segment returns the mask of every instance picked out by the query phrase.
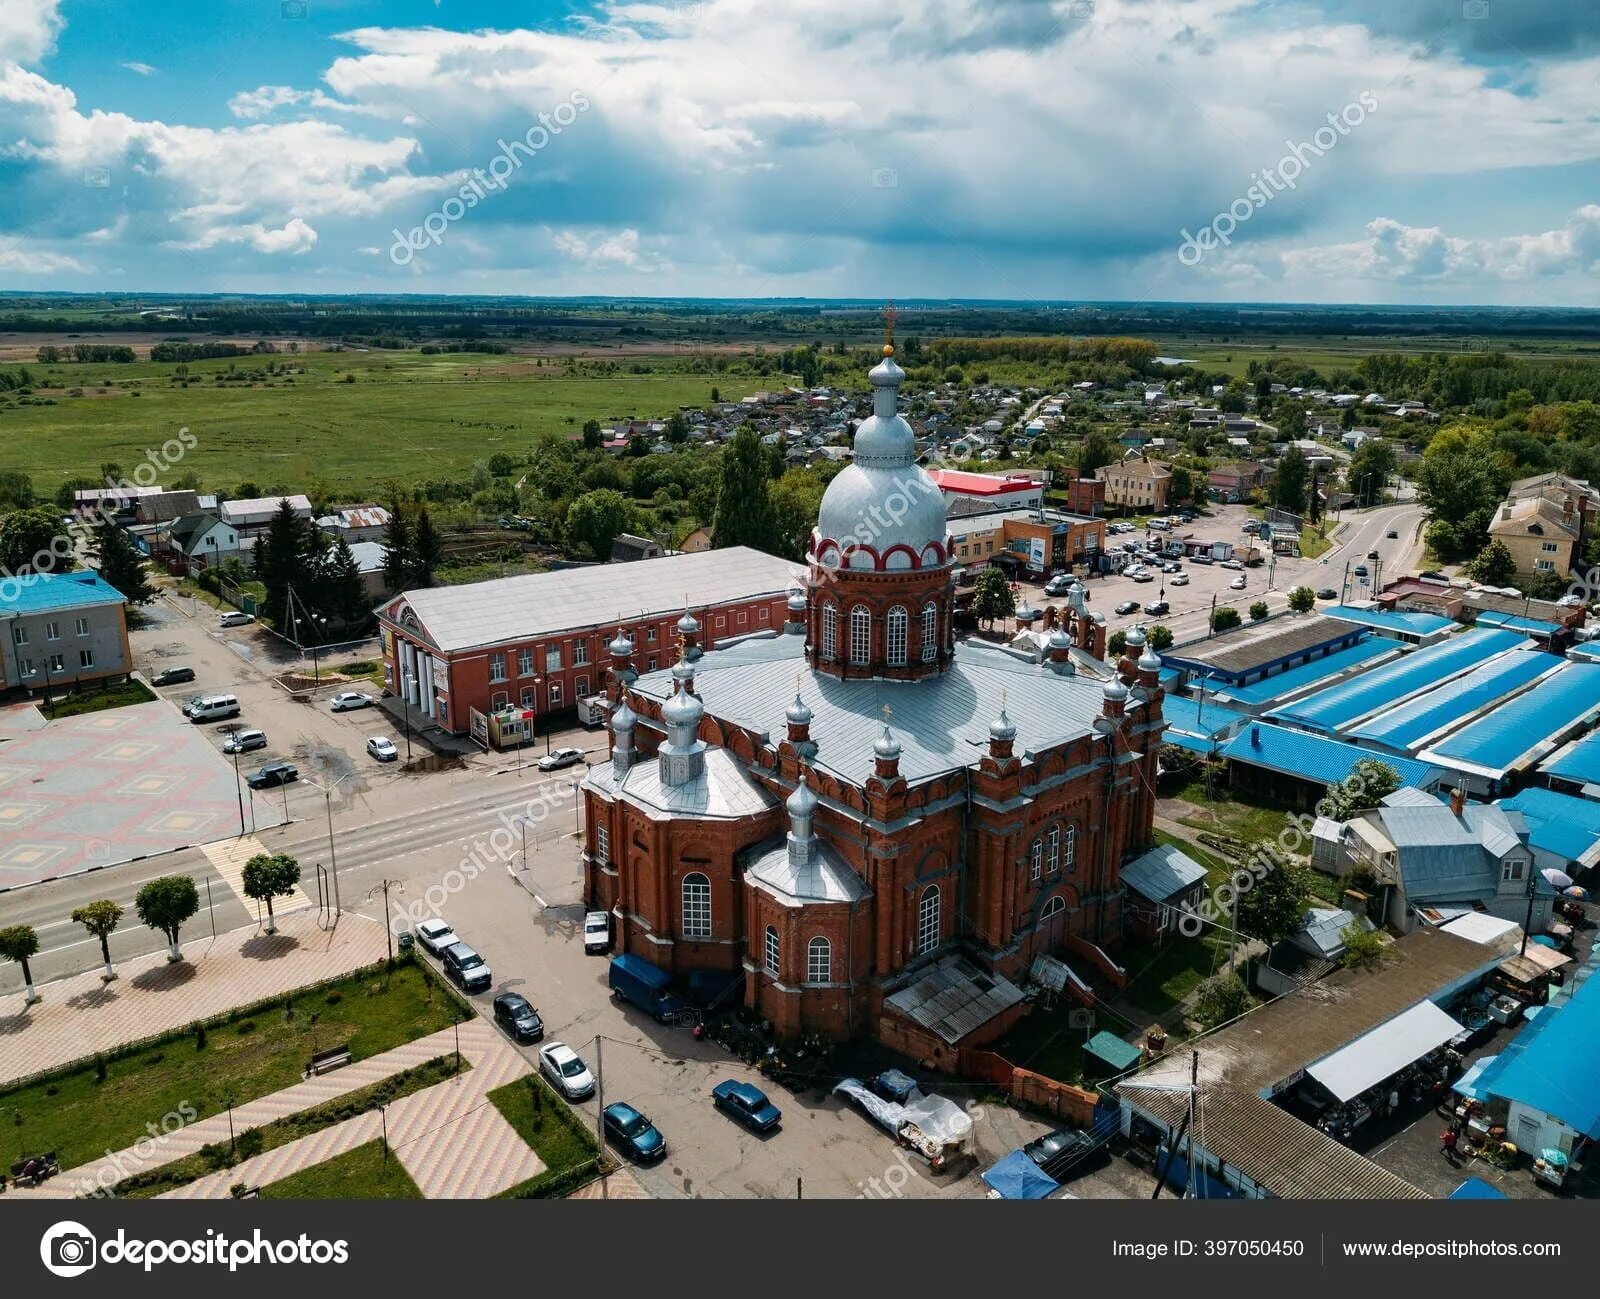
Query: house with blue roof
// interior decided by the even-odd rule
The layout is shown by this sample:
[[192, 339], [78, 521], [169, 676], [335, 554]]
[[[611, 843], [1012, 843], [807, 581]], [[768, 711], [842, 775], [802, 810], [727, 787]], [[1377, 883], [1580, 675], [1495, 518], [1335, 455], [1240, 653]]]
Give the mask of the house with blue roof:
[[1220, 755], [1230, 763], [1230, 781], [1239, 787], [1253, 788], [1278, 800], [1309, 808], [1320, 800], [1328, 787], [1346, 779], [1361, 760], [1380, 760], [1395, 770], [1404, 786], [1427, 791], [1437, 788], [1447, 775], [1442, 768], [1409, 758], [1379, 753], [1343, 741], [1265, 721], [1252, 721], [1219, 748]]
[[126, 675], [132, 666], [127, 634], [125, 597], [91, 569], [59, 574], [31, 573], [0, 580], [0, 693], [21, 690], [48, 692]]
[[1536, 1157], [1544, 1150], [1555, 1150], [1571, 1159], [1584, 1144], [1600, 1140], [1600, 1043], [1600, 980], [1590, 977], [1579, 984], [1574, 992], [1544, 1007], [1483, 1070], [1473, 1087], [1484, 1098], [1491, 1116], [1503, 1122], [1509, 1139], [1522, 1151]]
[[1413, 645], [1429, 645], [1444, 639], [1459, 629], [1459, 625], [1452, 619], [1434, 613], [1387, 610], [1376, 606], [1360, 606], [1341, 604], [1322, 609], [1323, 616], [1350, 622], [1367, 627], [1376, 635]]

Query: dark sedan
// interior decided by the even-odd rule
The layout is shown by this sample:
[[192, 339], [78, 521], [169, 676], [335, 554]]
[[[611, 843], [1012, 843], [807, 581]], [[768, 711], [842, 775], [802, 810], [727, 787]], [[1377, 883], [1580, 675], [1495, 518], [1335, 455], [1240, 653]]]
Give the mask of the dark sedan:
[[294, 782], [298, 779], [298, 771], [292, 764], [282, 763], [264, 765], [246, 778], [246, 784], [253, 789], [261, 789], [275, 787]]
[[496, 1020], [517, 1042], [536, 1042], [542, 1039], [544, 1032], [544, 1025], [536, 1009], [525, 997], [513, 992], [499, 994], [493, 1001], [493, 1012]]
[[1044, 1135], [1024, 1146], [1024, 1153], [1041, 1169], [1060, 1183], [1107, 1160], [1105, 1149], [1084, 1131], [1061, 1130]]
[[175, 667], [162, 670], [151, 677], [151, 685], [159, 687], [195, 681], [195, 671], [189, 667]]
[[718, 1084], [712, 1091], [714, 1105], [754, 1132], [766, 1132], [776, 1128], [781, 1120], [781, 1112], [758, 1087], [732, 1079], [727, 1079]]
[[638, 1162], [653, 1162], [665, 1157], [666, 1143], [661, 1133], [645, 1116], [626, 1103], [618, 1102], [607, 1106], [603, 1112], [603, 1128], [608, 1140], [622, 1149]]
[[1115, 612], [1119, 615], [1124, 615], [1137, 612], [1140, 606], [1138, 601], [1132, 600], [1120, 602], [1116, 607]]

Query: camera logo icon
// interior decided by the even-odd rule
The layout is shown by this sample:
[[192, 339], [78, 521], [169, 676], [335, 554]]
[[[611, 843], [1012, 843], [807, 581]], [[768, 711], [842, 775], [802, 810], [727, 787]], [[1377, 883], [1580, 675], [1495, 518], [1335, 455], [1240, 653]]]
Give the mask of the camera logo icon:
[[46, 1231], [41, 1241], [40, 1251], [43, 1264], [48, 1271], [59, 1277], [76, 1277], [92, 1269], [97, 1263], [97, 1240], [82, 1224], [72, 1221], [63, 1221], [55, 1224]]

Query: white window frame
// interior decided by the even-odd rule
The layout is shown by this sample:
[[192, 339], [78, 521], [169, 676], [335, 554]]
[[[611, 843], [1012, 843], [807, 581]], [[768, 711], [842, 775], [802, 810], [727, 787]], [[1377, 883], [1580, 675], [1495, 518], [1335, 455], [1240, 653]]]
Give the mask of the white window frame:
[[518, 652], [518, 677], [528, 677], [534, 675], [533, 661], [534, 651], [529, 647], [523, 647]]
[[780, 976], [781, 966], [781, 942], [777, 929], [771, 925], [767, 925], [764, 932], [764, 966], [766, 973], [775, 979]]
[[1066, 910], [1066, 905], [1060, 894], [1053, 894], [1044, 904], [1040, 912], [1038, 923], [1041, 925]]
[[545, 669], [547, 673], [560, 671], [562, 667], [562, 651], [560, 645], [553, 645], [546, 648], [546, 665]]
[[940, 942], [942, 895], [937, 885], [929, 885], [922, 894], [919, 900], [917, 918], [917, 955], [924, 955], [934, 950]]
[[887, 661], [890, 666], [903, 666], [907, 665], [909, 614], [903, 606], [895, 606], [889, 610], [886, 621], [886, 647]]
[[46, 641], [55, 641], [61, 639], [59, 622], [53, 620], [45, 622]]
[[561, 707], [563, 695], [561, 682], [557, 680], [549, 682], [549, 705], [552, 710]]
[[818, 935], [811, 938], [807, 945], [807, 984], [829, 984], [832, 980], [831, 953], [831, 942], [826, 936]]
[[1046, 853], [1047, 873], [1056, 875], [1060, 868], [1060, 826], [1052, 825], [1049, 829], [1047, 835], [1047, 849]]
[[90, 632], [89, 620], [85, 617], [76, 617], [75, 624], [76, 634], [80, 637], [88, 636]]
[[858, 604], [852, 607], [850, 614], [850, 632], [849, 663], [854, 666], [865, 666], [870, 664], [871, 658], [872, 619], [870, 610], [864, 604]]
[[[837, 656], [838, 620], [837, 606], [830, 602], [823, 604], [822, 617], [822, 658], [826, 661], [835, 661]], [[25, 638], [20, 643], [26, 643]]]
[[935, 602], [928, 602], [924, 607], [922, 614], [922, 635], [921, 658], [924, 663], [936, 661], [938, 651], [938, 612]]
[[506, 662], [504, 653], [491, 653], [489, 657], [488, 670], [488, 678], [491, 683], [501, 683], [507, 680]]
[[26, 627], [19, 622], [13, 624], [12, 630], [13, 636], [13, 644], [20, 646], [27, 645], [29, 641]]
[[1037, 882], [1042, 876], [1043, 847], [1041, 839], [1037, 837], [1032, 840], [1030, 851], [1030, 879]]
[[1077, 829], [1075, 824], [1070, 823], [1066, 826], [1063, 865], [1066, 873], [1074, 873], [1076, 868], [1076, 849]]
[[595, 825], [595, 856], [602, 862], [609, 861], [609, 829], [607, 823], [603, 820], [596, 820]]
[[[66, 670], [64, 655], [57, 653], [49, 654], [51, 673], [64, 674]], [[80, 654], [80, 667], [93, 667], [93, 655], [91, 650], [82, 650]]]
[[712, 935], [712, 896], [710, 878], [702, 872], [693, 872], [684, 876], [680, 886], [681, 925], [684, 939], [709, 939]]
[[587, 641], [579, 639], [573, 643], [573, 667], [589, 666], [589, 649]]

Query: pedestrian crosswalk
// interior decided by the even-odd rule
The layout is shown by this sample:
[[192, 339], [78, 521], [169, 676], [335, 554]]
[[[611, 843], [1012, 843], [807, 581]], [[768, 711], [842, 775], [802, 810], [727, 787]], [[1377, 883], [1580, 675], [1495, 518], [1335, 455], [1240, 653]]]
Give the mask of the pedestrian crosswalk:
[[[202, 851], [222, 879], [234, 892], [246, 907], [254, 909], [256, 904], [246, 895], [243, 884], [243, 867], [253, 856], [271, 851], [253, 835], [213, 842], [202, 846]], [[309, 881], [303, 875], [301, 883], [289, 897], [274, 899], [273, 912], [279, 916], [315, 905], [305, 889]]]

